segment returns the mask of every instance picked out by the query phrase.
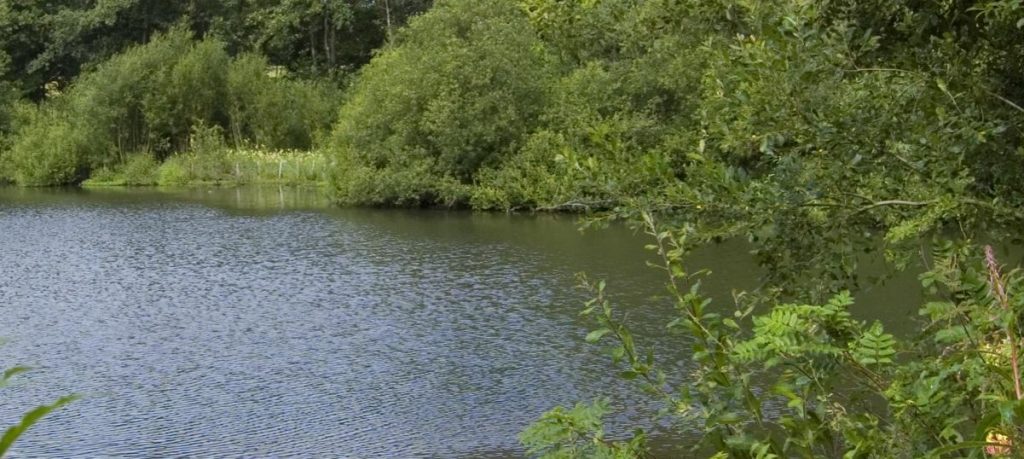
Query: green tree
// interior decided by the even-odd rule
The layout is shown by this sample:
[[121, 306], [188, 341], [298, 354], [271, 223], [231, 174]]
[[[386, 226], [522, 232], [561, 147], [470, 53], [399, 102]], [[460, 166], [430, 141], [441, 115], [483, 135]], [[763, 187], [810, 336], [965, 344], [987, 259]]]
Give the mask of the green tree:
[[287, 1], [195, 0], [176, 2], [148, 0], [104, 0], [89, 2], [62, 0], [41, 3], [27, 0], [1, 0], [0, 10], [0, 49], [10, 56], [12, 63], [5, 78], [15, 83], [19, 91], [38, 101], [44, 97], [46, 85], [68, 86], [82, 72], [131, 47], [149, 42], [152, 38], [177, 26], [184, 26], [196, 36], [214, 38], [222, 42], [231, 55], [254, 51], [269, 56], [271, 62], [310, 77], [339, 76], [352, 71], [368, 62], [374, 51], [386, 42], [392, 31], [404, 25], [408, 18], [429, 9], [431, 0], [389, 0], [384, 2], [291, 0]]

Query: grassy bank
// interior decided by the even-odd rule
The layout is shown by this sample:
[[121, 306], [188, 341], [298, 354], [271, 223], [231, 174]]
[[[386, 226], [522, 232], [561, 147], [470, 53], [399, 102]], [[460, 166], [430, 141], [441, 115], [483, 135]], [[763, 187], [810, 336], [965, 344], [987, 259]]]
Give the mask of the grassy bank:
[[225, 186], [251, 184], [268, 184], [320, 186], [325, 183], [328, 164], [325, 155], [317, 151], [271, 150], [256, 148], [241, 148], [210, 151], [194, 151], [175, 155], [160, 163], [153, 156], [144, 154], [136, 155], [119, 165], [97, 169], [82, 185], [86, 187], [125, 186]]

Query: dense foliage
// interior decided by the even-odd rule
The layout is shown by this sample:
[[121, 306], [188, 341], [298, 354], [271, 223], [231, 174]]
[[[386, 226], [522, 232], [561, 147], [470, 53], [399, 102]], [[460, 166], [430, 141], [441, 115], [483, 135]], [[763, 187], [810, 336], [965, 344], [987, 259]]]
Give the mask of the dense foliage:
[[[246, 54], [233, 58], [226, 52], [223, 43], [213, 39], [195, 41], [189, 32], [179, 28], [156, 36], [146, 45], [131, 48], [82, 75], [64, 91], [51, 93], [39, 106], [24, 102], [15, 108], [7, 162], [9, 174], [18, 184], [41, 185], [78, 183], [94, 171], [142, 165], [141, 157], [163, 161], [175, 153], [193, 150], [194, 137], [214, 128], [223, 133], [235, 148], [251, 144], [272, 149], [310, 149], [318, 138], [329, 129], [335, 114], [336, 89], [326, 84], [293, 79], [268, 73], [269, 63], [261, 56]], [[222, 160], [220, 151], [206, 151], [203, 156], [213, 162]]]
[[513, 154], [536, 124], [553, 71], [551, 60], [524, 17], [512, 3], [502, 0], [486, 0], [471, 2], [442, 2], [427, 14], [415, 19], [396, 38], [395, 47], [379, 56], [362, 71], [342, 109], [336, 131], [338, 173], [334, 180], [338, 200], [354, 203], [391, 204], [452, 203], [465, 201], [460, 185], [471, 183], [480, 167], [497, 164]]
[[[343, 108], [334, 143], [338, 162], [333, 186], [342, 202], [381, 205], [460, 205], [497, 209], [607, 209], [613, 216], [641, 222], [656, 242], [681, 317], [668, 325], [694, 340], [695, 375], [660, 374], [652, 356], [642, 353], [598, 285], [584, 315], [598, 319], [590, 340], [613, 340], [612, 359], [625, 367], [621, 374], [664, 401], [663, 417], [704, 427], [703, 445], [723, 455], [741, 457], [904, 457], [1017, 453], [1020, 385], [1016, 362], [1019, 308], [1016, 273], [1004, 274], [992, 258], [985, 265], [973, 239], [1010, 237], [1020, 221], [1024, 99], [1020, 65], [1024, 60], [1024, 10], [1018, 2], [690, 1], [520, 1], [518, 11], [499, 1], [484, 20], [512, 26], [484, 29], [460, 22], [477, 3], [453, 0], [439, 3], [365, 69]], [[853, 320], [849, 311], [863, 253], [882, 251], [895, 269], [908, 265], [931, 235], [955, 235], [956, 244], [938, 240], [923, 282], [935, 297], [921, 309], [928, 322], [918, 338], [901, 342], [879, 325]], [[724, 317], [681, 264], [692, 247], [731, 236], [747, 238], [768, 275], [763, 288], [740, 296], [737, 314]], [[607, 440], [598, 420], [608, 407], [601, 403], [547, 412], [522, 438], [535, 454], [555, 457], [643, 455], [642, 434], [625, 443]], [[497, 96], [522, 91], [522, 74], [530, 74], [529, 96], [516, 96], [514, 109], [534, 116], [494, 118], [503, 111], [473, 111], [491, 98], [473, 90], [482, 79]], [[479, 31], [518, 30], [499, 51]], [[509, 58], [486, 58], [529, 48], [531, 58], [508, 71]], [[469, 55], [473, 73], [443, 65]], [[443, 143], [468, 131], [480, 142]], [[437, 125], [438, 110], [459, 106], [458, 114], [442, 114], [448, 125]], [[767, 416], [765, 406], [786, 408]]]
[[[700, 426], [704, 434], [694, 450], [718, 452], [714, 457], [1019, 457], [1024, 434], [1020, 429], [1024, 398], [1018, 362], [1020, 350], [1019, 319], [1024, 311], [1020, 270], [1003, 271], [989, 246], [982, 252], [970, 244], [938, 243], [931, 254], [931, 268], [920, 276], [930, 298], [919, 310], [924, 323], [919, 336], [898, 341], [877, 322], [869, 324], [853, 319], [849, 311], [854, 299], [843, 291], [822, 304], [782, 303], [756, 315], [757, 302], [738, 301], [734, 313], [725, 314], [700, 292], [701, 273], [690, 273], [682, 266], [693, 233], [663, 229], [649, 214], [643, 217], [680, 315], [667, 326], [691, 338], [695, 370], [684, 376], [661, 372], [652, 354], [638, 347], [623, 320], [606, 298], [604, 282], [585, 284], [595, 295], [581, 314], [593, 318], [598, 327], [586, 340], [612, 342], [609, 352], [625, 378], [637, 380], [642, 388], [665, 403], [661, 415], [683, 426]], [[645, 439], [642, 431], [626, 442], [604, 439], [600, 417], [608, 411], [600, 400], [595, 406], [580, 405], [570, 412], [558, 407], [522, 433], [525, 444], [544, 457], [583, 457], [582, 453], [612, 457], [643, 457]]]
[[0, 55], [8, 55], [11, 65], [5, 69], [0, 64], [0, 80], [14, 81], [19, 90], [38, 99], [44, 95], [46, 84], [53, 82], [60, 86], [71, 83], [81, 72], [135, 45], [147, 43], [153, 36], [167, 31], [176, 25], [185, 27], [197, 36], [213, 38], [223, 43], [232, 55], [248, 52], [266, 55], [272, 63], [307, 76], [339, 76], [365, 63], [393, 30], [404, 24], [408, 18], [430, 7], [430, 0], [341, 1], [299, 0], [278, 1], [204, 0], [173, 2], [149, 0], [54, 1], [2, 0], [0, 4]]
[[[477, 208], [610, 208], [633, 197], [660, 200], [658, 205], [693, 208], [697, 203], [732, 220], [761, 202], [786, 203], [780, 217], [840, 223], [831, 213], [878, 221], [893, 206], [919, 215], [982, 212], [980, 201], [1019, 196], [1021, 99], [1020, 71], [1022, 32], [1015, 24], [1020, 15], [1011, 4], [870, 7], [861, 2], [654, 2], [606, 1], [567, 2], [523, 1], [516, 12], [505, 2], [497, 2], [487, 23], [502, 22], [511, 32], [496, 50], [480, 27], [463, 24], [477, 2], [443, 1], [368, 67], [349, 96], [336, 131], [341, 199], [349, 203], [408, 204], [401, 196], [436, 197], [434, 204], [461, 203], [431, 189], [433, 181], [395, 193], [376, 187], [352, 187], [347, 171], [370, 167], [383, 177], [423, 169], [472, 187], [464, 192]], [[494, 58], [529, 46], [529, 60], [473, 58], [474, 51]], [[510, 109], [486, 111], [487, 104], [507, 94], [518, 94]], [[442, 158], [438, 150], [474, 159], [468, 163]], [[473, 133], [472, 142], [450, 142], [463, 133]], [[453, 73], [451, 63], [464, 56], [469, 59]], [[503, 67], [517, 61], [515, 72]], [[485, 83], [487, 95], [474, 88]]]
[[[498, 210], [600, 210], [638, 225], [651, 235], [680, 317], [668, 325], [693, 342], [695, 373], [666, 375], [639, 349], [622, 317], [604, 297], [604, 283], [589, 283], [595, 297], [583, 313], [599, 326], [587, 339], [610, 343], [621, 374], [664, 402], [662, 417], [702, 427], [705, 448], [734, 457], [898, 457], [1021, 454], [1022, 393], [1018, 360], [1022, 300], [1019, 271], [1005, 271], [976, 241], [1015, 238], [1024, 202], [1024, 7], [1019, 0], [922, 1], [910, 0], [471, 0], [343, 2], [144, 1], [50, 2], [0, 0], [0, 176], [27, 185], [78, 183], [91, 174], [95, 183], [138, 184], [243, 181], [245, 177], [321, 181], [329, 172], [331, 194], [343, 205], [460, 206]], [[928, 265], [921, 284], [933, 298], [920, 308], [925, 323], [918, 337], [898, 340], [877, 323], [861, 323], [850, 315], [864, 253], [880, 253], [898, 270], [920, 257]], [[600, 421], [610, 406], [600, 402], [552, 410], [524, 432], [523, 443], [537, 455], [633, 457], [644, 453], [644, 434], [623, 442], [607, 438]], [[684, 270], [684, 257], [693, 247], [728, 238], [747, 239], [767, 274], [762, 288], [739, 295], [732, 316], [700, 292], [699, 276]], [[328, 154], [270, 154], [257, 149], [307, 150], [323, 145]], [[342, 96], [337, 82], [352, 70], [353, 82]], [[285, 163], [298, 165], [286, 179]]]
[[[221, 127], [230, 148], [253, 147], [272, 150], [291, 149], [309, 150], [332, 122], [338, 110], [339, 88], [412, 17], [431, 7], [431, 0], [337, 1], [302, 0], [276, 1], [207, 0], [184, 2], [159, 2], [147, 0], [53, 1], [0, 0], [0, 180], [29, 185], [75, 184], [95, 173], [122, 183], [120, 169], [145, 163], [134, 154], [153, 156], [158, 164], [175, 152], [188, 152], [193, 127]], [[37, 111], [18, 100], [40, 104]]]
[[[820, 302], [839, 289], [854, 287], [858, 256], [884, 236], [891, 260], [904, 265], [920, 234], [963, 226], [975, 229], [1017, 221], [1022, 200], [1024, 93], [1019, 75], [1024, 57], [1024, 11], [1018, 3], [1001, 1], [943, 3], [826, 1], [584, 1], [524, 0], [519, 3], [444, 1], [412, 23], [405, 35], [366, 68], [346, 99], [335, 133], [335, 196], [344, 203], [383, 205], [470, 205], [483, 209], [612, 209], [620, 206], [670, 211], [678, 221], [696, 225], [703, 240], [741, 236], [753, 240], [778, 292]], [[818, 279], [813, 285], [799, 285], [799, 279]], [[478, 24], [464, 18], [478, 15], [483, 18]]]
[[[553, 91], [542, 125], [513, 159], [478, 175], [472, 202], [479, 207], [605, 208], [644, 227], [653, 238], [681, 317], [667, 325], [694, 341], [694, 374], [662, 374], [653, 358], [641, 351], [598, 285], [584, 313], [600, 326], [587, 339], [613, 341], [612, 360], [625, 367], [620, 374], [665, 402], [662, 416], [686, 426], [703, 426], [703, 449], [732, 457], [903, 457], [1019, 454], [1020, 373], [1017, 364], [1020, 306], [1016, 271], [1004, 275], [991, 254], [986, 261], [971, 240], [1012, 238], [1020, 222], [1023, 112], [1019, 65], [1024, 47], [1024, 9], [1016, 2], [760, 2], [561, 2], [523, 1], [523, 9], [547, 45], [563, 60], [565, 75]], [[932, 267], [921, 280], [935, 298], [920, 308], [927, 323], [915, 339], [900, 342], [877, 325], [851, 319], [849, 290], [864, 281], [856, 275], [864, 253], [881, 250], [896, 269], [923, 254]], [[694, 247], [731, 236], [749, 239], [768, 274], [762, 289], [737, 296], [735, 315], [700, 294], [699, 279], [682, 268], [685, 255]], [[551, 411], [524, 433], [524, 442], [537, 454], [554, 457], [638, 455], [640, 435], [627, 443], [608, 441], [594, 418], [606, 409], [596, 405]], [[933, 235], [941, 235], [932, 254], [920, 247]]]

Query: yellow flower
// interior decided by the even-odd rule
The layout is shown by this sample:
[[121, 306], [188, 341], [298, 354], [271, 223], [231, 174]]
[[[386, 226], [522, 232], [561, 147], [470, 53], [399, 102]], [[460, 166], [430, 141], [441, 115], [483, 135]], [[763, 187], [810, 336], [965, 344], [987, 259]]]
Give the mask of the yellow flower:
[[986, 437], [986, 442], [990, 444], [984, 447], [985, 454], [998, 457], [1007, 456], [1011, 453], [1012, 443], [1008, 436], [998, 433], [994, 431], [990, 431]]

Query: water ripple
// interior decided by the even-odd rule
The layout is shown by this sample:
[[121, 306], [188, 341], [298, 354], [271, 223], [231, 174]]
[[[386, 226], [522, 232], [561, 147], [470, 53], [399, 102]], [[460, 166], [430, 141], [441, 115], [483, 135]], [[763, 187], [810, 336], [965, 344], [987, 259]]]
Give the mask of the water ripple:
[[[573, 287], [572, 272], [589, 269], [617, 275], [624, 295], [639, 304], [661, 289], [634, 250], [641, 244], [624, 229], [610, 236], [579, 237], [572, 221], [421, 212], [309, 211], [262, 213], [230, 211], [180, 199], [112, 200], [77, 195], [38, 202], [0, 202], [0, 305], [5, 315], [0, 334], [10, 340], [0, 351], [1, 364], [27, 363], [37, 369], [3, 393], [0, 425], [11, 424], [24, 409], [74, 391], [87, 397], [43, 421], [19, 443], [12, 457], [179, 457], [183, 456], [486, 457], [522, 455], [514, 435], [550, 407], [609, 394], [624, 409], [618, 424], [645, 423], [650, 404], [613, 376], [606, 359], [580, 340], [586, 329], [576, 315], [582, 296]], [[636, 309], [640, 327], [662, 337], [665, 309]], [[677, 350], [658, 350], [672, 361], [683, 361]]]

